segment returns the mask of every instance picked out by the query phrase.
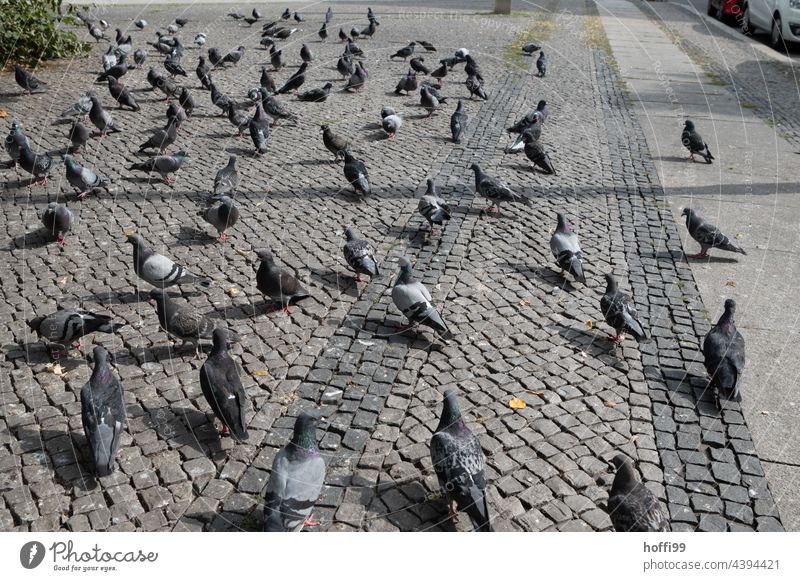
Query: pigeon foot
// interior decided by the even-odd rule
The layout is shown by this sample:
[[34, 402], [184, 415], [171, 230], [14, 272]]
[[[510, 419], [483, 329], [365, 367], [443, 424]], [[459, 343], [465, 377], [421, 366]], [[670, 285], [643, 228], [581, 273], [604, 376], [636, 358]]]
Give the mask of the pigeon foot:
[[304, 526], [318, 526], [322, 524], [321, 521], [313, 519], [313, 514], [310, 514], [304, 521]]

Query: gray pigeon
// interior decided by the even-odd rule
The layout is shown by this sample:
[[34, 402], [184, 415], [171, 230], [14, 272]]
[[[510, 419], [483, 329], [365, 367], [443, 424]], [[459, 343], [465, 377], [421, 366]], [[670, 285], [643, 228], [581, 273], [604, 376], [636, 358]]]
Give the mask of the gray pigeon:
[[352, 90], [359, 92], [364, 88], [368, 74], [366, 69], [360, 60], [355, 66], [355, 70], [354, 71], [341, 91]]
[[433, 95], [431, 93], [428, 87], [424, 86], [420, 89], [420, 99], [421, 106], [425, 108], [428, 112], [427, 118], [430, 118], [435, 111], [439, 108], [440, 104], [439, 100]]
[[23, 88], [26, 94], [31, 94], [34, 90], [38, 89], [40, 85], [48, 85], [45, 82], [38, 79], [31, 73], [22, 68], [19, 64], [15, 64], [14, 68], [15, 70], [15, 80], [18, 85]]
[[180, 151], [172, 155], [161, 155], [150, 158], [144, 162], [132, 164], [128, 169], [147, 172], [149, 173], [156, 172], [160, 174], [165, 184], [170, 184], [174, 183], [174, 179], [170, 178], [169, 174], [179, 170], [184, 160], [189, 155], [184, 151]]
[[328, 125], [322, 125], [321, 128], [324, 146], [335, 156], [334, 162], [338, 161], [340, 157], [344, 157], [346, 152], [350, 145], [349, 140], [333, 132]]
[[411, 324], [403, 329], [408, 331], [413, 325], [421, 324], [431, 328], [444, 340], [448, 340], [453, 337], [439, 313], [432, 303], [432, 298], [427, 288], [412, 276], [411, 265], [407, 259], [403, 257], [399, 260], [400, 272], [391, 293], [394, 304], [407, 318]]
[[496, 214], [500, 214], [500, 205], [502, 201], [513, 202], [518, 202], [526, 205], [530, 205], [530, 200], [512, 191], [508, 186], [496, 179], [484, 173], [478, 164], [474, 163], [469, 167], [474, 171], [475, 177], [475, 188], [476, 192], [486, 198], [490, 203], [483, 211], [490, 212], [496, 206]]
[[690, 208], [684, 208], [682, 213], [686, 218], [687, 228], [691, 237], [701, 245], [701, 252], [694, 255], [689, 255], [689, 258], [701, 259], [707, 256], [710, 249], [715, 248], [741, 254], [746, 255], [746, 251], [732, 241], [715, 226], [704, 221], [695, 211]]
[[96, 94], [92, 94], [90, 98], [92, 102], [92, 107], [89, 113], [89, 119], [100, 131], [101, 138], [105, 138], [110, 131], [112, 133], [121, 131], [114, 125], [111, 115], [105, 110]]
[[427, 191], [420, 199], [418, 206], [418, 210], [423, 217], [427, 220], [430, 225], [430, 236], [435, 235], [434, 224], [440, 225], [451, 218], [450, 208], [442, 198], [437, 195], [435, 183], [433, 179], [427, 179]]
[[394, 139], [398, 130], [402, 126], [403, 122], [402, 116], [398, 114], [394, 113], [387, 116], [383, 118], [381, 123], [383, 130], [387, 135], [389, 139]]
[[184, 267], [177, 264], [167, 257], [159, 254], [149, 247], [138, 234], [132, 234], [127, 237], [127, 241], [133, 246], [134, 272], [144, 281], [158, 288], [166, 288], [174, 285], [193, 284], [199, 284], [204, 287], [210, 287], [212, 283], [209, 279], [197, 276]]
[[321, 524], [312, 518], [313, 508], [320, 494], [325, 478], [326, 467], [316, 443], [316, 425], [322, 419], [319, 411], [303, 411], [296, 420], [291, 441], [277, 453], [273, 462], [270, 478], [264, 492], [265, 505], [264, 510], [265, 515], [264, 532], [299, 532], [305, 526], [315, 526]]
[[556, 172], [551, 160], [541, 143], [534, 136], [532, 132], [526, 130], [521, 134], [524, 142], [524, 151], [527, 158], [533, 163], [535, 168], [537, 167], [547, 174], [555, 174]]
[[550, 241], [550, 247], [557, 264], [561, 269], [561, 276], [567, 271], [574, 276], [577, 281], [585, 284], [586, 281], [582, 265], [582, 254], [577, 234], [574, 233], [565, 215], [558, 212], [557, 217], [558, 223], [555, 231], [552, 235]]
[[76, 162], [73, 157], [69, 155], [63, 156], [65, 163], [67, 180], [72, 186], [78, 190], [78, 199], [83, 200], [87, 193], [97, 188], [102, 188], [107, 186], [109, 179], [99, 175], [89, 168], [81, 165]]
[[230, 101], [227, 106], [227, 114], [229, 122], [237, 129], [238, 137], [242, 137], [244, 135], [244, 131], [247, 130], [250, 124], [250, 117], [245, 113], [239, 110], [237, 110], [234, 102]]
[[276, 99], [270, 95], [262, 86], [259, 90], [261, 95], [262, 105], [266, 114], [270, 116], [274, 120], [273, 125], [277, 125], [278, 121], [282, 119], [286, 119], [295, 122], [297, 121], [297, 116], [293, 113]]
[[465, 86], [466, 86], [470, 94], [470, 100], [475, 96], [486, 101], [488, 97], [483, 87], [482, 81], [478, 77], [474, 76], [469, 76], [465, 82]]
[[31, 174], [34, 178], [31, 185], [36, 185], [41, 178], [42, 185], [46, 185], [49, 175], [56, 167], [62, 163], [61, 159], [53, 158], [46, 154], [36, 154], [28, 147], [21, 148], [18, 162], [22, 169]]
[[231, 198], [226, 195], [223, 195], [218, 198], [214, 198], [215, 202], [210, 206], [199, 212], [205, 221], [215, 227], [218, 233], [218, 241], [225, 241], [229, 238], [225, 233], [226, 229], [235, 225], [241, 214]]
[[110, 93], [115, 100], [119, 104], [119, 108], [127, 107], [134, 111], [139, 111], [140, 107], [132, 93], [113, 76], [109, 76], [107, 80]]
[[613, 343], [622, 343], [625, 333], [630, 333], [637, 341], [642, 342], [649, 339], [638, 319], [637, 313], [629, 296], [618, 290], [618, 283], [611, 274], [606, 274], [605, 277], [607, 285], [605, 293], [600, 302], [601, 311], [607, 323], [615, 329], [616, 335], [608, 336]]
[[486, 496], [485, 458], [479, 441], [466, 424], [462, 416], [455, 391], [451, 389], [445, 392], [442, 412], [438, 426], [430, 442], [431, 459], [441, 490], [448, 502], [448, 513], [453, 522], [457, 522], [457, 511], [461, 510], [467, 513], [476, 532], [492, 532]]
[[668, 532], [670, 528], [668, 514], [653, 493], [641, 483], [630, 459], [619, 453], [611, 462], [616, 467], [616, 473], [609, 496], [607, 504], [609, 515], [615, 530], [619, 532]]
[[215, 177], [213, 189], [213, 196], [216, 197], [226, 196], [233, 197], [235, 194], [241, 182], [241, 177], [236, 167], [237, 156], [230, 153], [227, 165], [219, 170]]
[[297, 93], [298, 100], [305, 102], [325, 102], [330, 95], [333, 84], [328, 82], [321, 87], [309, 90], [301, 93]]
[[732, 299], [726, 299], [724, 306], [724, 312], [716, 324], [711, 329], [706, 336], [703, 343], [703, 350], [705, 366], [710, 378], [710, 385], [717, 388], [721, 394], [726, 394], [736, 401], [740, 401], [740, 381], [745, 363], [745, 340], [736, 328], [734, 318], [737, 303]]
[[228, 334], [224, 328], [215, 328], [212, 334], [213, 346], [207, 359], [200, 369], [200, 382], [202, 391], [208, 403], [215, 415], [223, 424], [220, 433], [230, 434], [238, 441], [248, 440], [245, 414], [247, 405], [247, 397], [240, 378], [239, 368], [229, 353]]
[[301, 59], [304, 63], [312, 62], [313, 58], [313, 54], [307, 44], [302, 44], [300, 53]]
[[263, 109], [262, 105], [259, 101], [256, 105], [256, 110], [252, 118], [249, 119], [248, 128], [251, 138], [255, 148], [255, 154], [260, 155], [267, 152], [269, 136], [269, 121]]
[[289, 306], [311, 296], [294, 276], [290, 274], [275, 263], [273, 256], [268, 250], [260, 250], [255, 253], [261, 261], [256, 277], [257, 289], [273, 301], [273, 311], [282, 307], [284, 313], [289, 314]]
[[351, 75], [355, 72], [355, 68], [352, 59], [352, 55], [346, 52], [337, 60], [337, 70], [342, 77], [342, 81], [343, 80]]
[[534, 43], [526, 43], [521, 49], [525, 55], [530, 56], [534, 53], [541, 50], [541, 46]]
[[162, 288], [155, 288], [150, 291], [149, 296], [156, 304], [159, 325], [172, 339], [178, 339], [182, 341], [181, 348], [188, 343], [194, 345], [195, 357], [199, 356], [199, 343], [204, 340], [211, 340], [214, 329], [214, 322], [200, 313], [195, 308], [180, 305], [172, 301], [171, 297]]
[[411, 58], [410, 64], [411, 68], [416, 72], [425, 75], [429, 75], [430, 71], [424, 64], [424, 57]]
[[113, 322], [110, 316], [103, 314], [98, 314], [80, 310], [62, 309], [48, 315], [36, 317], [26, 322], [28, 327], [48, 343], [67, 347], [72, 341], [79, 341], [73, 348], [82, 348], [81, 338], [95, 332], [114, 333], [126, 324]]
[[540, 78], [546, 76], [548, 65], [548, 60], [544, 52], [545, 51], [540, 51], [539, 57], [536, 62], [537, 71]]
[[74, 216], [65, 204], [54, 202], [50, 202], [47, 208], [42, 215], [41, 220], [46, 230], [61, 247], [65, 246], [65, 236], [71, 229], [74, 223]]
[[13, 120], [9, 134], [5, 139], [4, 144], [5, 149], [11, 158], [14, 166], [16, 166], [19, 160], [23, 148], [26, 148], [30, 149], [30, 144], [27, 137], [24, 133], [21, 124]]
[[404, 91], [408, 95], [412, 91], [416, 91], [418, 87], [418, 83], [417, 81], [416, 74], [413, 70], [409, 70], [407, 74], [403, 76], [396, 86], [394, 93], [400, 95]]
[[379, 269], [374, 254], [374, 248], [366, 241], [357, 237], [355, 231], [351, 228], [347, 228], [345, 231], [346, 242], [343, 248], [344, 257], [349, 266], [356, 272], [355, 281], [361, 282], [361, 274], [367, 275], [371, 278], [379, 275]]
[[95, 92], [91, 91], [87, 91], [87, 93], [79, 98], [68, 108], [61, 113], [59, 117], [62, 118], [66, 118], [78, 116], [79, 117], [87, 117], [92, 107], [92, 102], [91, 95]]
[[461, 139], [467, 127], [468, 121], [468, 117], [464, 110], [463, 100], [459, 99], [456, 110], [452, 115], [450, 125], [453, 142], [460, 145]]
[[82, 421], [84, 432], [89, 444], [96, 476], [101, 477], [110, 475], [114, 470], [120, 447], [120, 441], [126, 416], [122, 385], [112, 371], [108, 364], [108, 354], [102, 347], [96, 346], [93, 351], [94, 357], [94, 367], [91, 377], [80, 391]]
[[416, 47], [416, 42], [411, 42], [406, 46], [399, 50], [389, 57], [392, 59], [399, 57], [403, 58], [404, 62], [410, 56], [414, 53], [415, 45]]
[[698, 132], [696, 131], [694, 123], [690, 120], [686, 120], [684, 126], [681, 137], [682, 143], [689, 150], [690, 156], [686, 159], [694, 161], [694, 155], [697, 154], [704, 158], [707, 164], [711, 164], [715, 158], [711, 153], [706, 143]]
[[355, 194], [369, 195], [371, 191], [367, 169], [363, 161], [357, 159], [347, 150], [344, 151], [345, 162], [343, 170], [346, 179], [353, 186]]
[[85, 126], [77, 119], [75, 119], [70, 129], [69, 137], [71, 145], [70, 146], [70, 152], [74, 153], [79, 151], [86, 146], [91, 135], [91, 130]]

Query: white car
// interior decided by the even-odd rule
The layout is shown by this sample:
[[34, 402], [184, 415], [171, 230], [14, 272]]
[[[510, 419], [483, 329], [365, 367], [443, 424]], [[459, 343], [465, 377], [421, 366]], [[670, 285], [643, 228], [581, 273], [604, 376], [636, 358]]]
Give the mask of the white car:
[[784, 47], [784, 41], [800, 43], [800, 0], [745, 0], [743, 4], [742, 23], [742, 30], [746, 34], [761, 30], [769, 33], [772, 47], [782, 51]]

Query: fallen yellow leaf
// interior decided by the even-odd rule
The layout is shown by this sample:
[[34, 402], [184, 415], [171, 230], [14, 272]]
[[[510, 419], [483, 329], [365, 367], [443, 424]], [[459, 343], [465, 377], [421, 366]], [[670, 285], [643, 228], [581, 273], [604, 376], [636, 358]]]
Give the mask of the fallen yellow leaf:
[[736, 281], [734, 280], [729, 280], [725, 282], [726, 286], [736, 287]]
[[65, 373], [61, 365], [57, 363], [50, 363], [46, 365], [46, 369], [59, 377], [64, 377]]
[[67, 284], [68, 280], [68, 275], [64, 275], [64, 276], [57, 279], [56, 280], [56, 281], [59, 286], [63, 286]]
[[5, 118], [9, 115], [8, 114], [5, 110], [0, 110], [0, 118]]
[[227, 291], [228, 295], [233, 298], [241, 294], [241, 292], [238, 288], [234, 287], [230, 287]]
[[523, 409], [527, 407], [527, 404], [522, 400], [518, 398], [512, 398], [509, 402], [509, 406], [513, 409]]
[[519, 305], [523, 306], [527, 306], [531, 304], [530, 303], [528, 300], [520, 300], [519, 303]]
[[253, 375], [258, 377], [265, 376], [269, 375], [269, 374], [268, 370], [264, 369], [258, 369], [253, 372]]
[[237, 247], [236, 251], [239, 255], [244, 256], [248, 256], [246, 255], [250, 254], [249, 250], [245, 249], [238, 249]]
[[586, 327], [591, 330], [592, 328], [593, 330], [593, 321], [590, 319], [585, 322]]
[[744, 236], [743, 233], [739, 233], [741, 232], [737, 233], [736, 232], [735, 237], [738, 241], [739, 240], [743, 239]]
[[483, 416], [478, 416], [476, 419], [477, 422], [481, 424], [482, 424], [485, 422], [486, 418]]
[[617, 406], [617, 403], [610, 400], [604, 401], [604, 403], [605, 407], [613, 408]]
[[762, 410], [760, 413], [762, 414], [760, 415], [765, 415], [765, 416], [770, 414], [770, 412], [766, 410]]
[[634, 435], [633, 435], [628, 439], [629, 443], [634, 443], [638, 438], [638, 434]]

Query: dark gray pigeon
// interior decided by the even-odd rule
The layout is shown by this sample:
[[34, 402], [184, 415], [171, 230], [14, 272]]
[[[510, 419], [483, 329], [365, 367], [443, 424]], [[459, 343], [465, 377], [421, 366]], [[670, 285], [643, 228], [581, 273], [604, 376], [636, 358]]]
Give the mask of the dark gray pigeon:
[[301, 59], [304, 63], [312, 62], [313, 58], [313, 54], [307, 44], [302, 44], [300, 53]]
[[23, 147], [20, 151], [19, 164], [25, 171], [33, 176], [33, 180], [31, 185], [35, 185], [41, 180], [41, 185], [46, 185], [50, 173], [58, 166], [62, 163], [62, 159], [53, 158], [46, 154], [36, 154], [28, 147]]
[[415, 45], [416, 47], [416, 42], [410, 42], [407, 46], [402, 48], [389, 57], [392, 59], [400, 57], [405, 61], [414, 53]]
[[78, 199], [83, 200], [87, 193], [96, 189], [107, 187], [109, 179], [97, 174], [91, 169], [77, 163], [73, 157], [66, 154], [63, 158], [65, 162], [67, 180], [72, 186], [78, 190]]
[[236, 49], [231, 51], [225, 55], [222, 59], [222, 63], [232, 63], [235, 67], [239, 63], [243, 56], [245, 52], [245, 46], [240, 46]]
[[273, 311], [282, 308], [285, 313], [289, 315], [289, 306], [311, 296], [308, 292], [300, 283], [295, 276], [290, 274], [275, 263], [273, 256], [268, 250], [260, 250], [255, 253], [261, 261], [256, 277], [257, 289], [273, 301]]
[[227, 165], [219, 170], [216, 175], [214, 180], [213, 193], [213, 197], [229, 196], [233, 198], [241, 182], [241, 177], [236, 167], [237, 156], [230, 153]]
[[269, 74], [265, 67], [262, 67], [261, 72], [260, 82], [260, 86], [264, 88], [271, 93], [275, 93], [276, 89], [276, 86], [273, 79]]
[[321, 27], [318, 32], [318, 35], [323, 42], [327, 39], [328, 35], [327, 26], [327, 22], [323, 22], [323, 23]]
[[79, 151], [86, 146], [91, 135], [91, 130], [85, 126], [77, 119], [75, 119], [72, 124], [69, 135], [70, 143], [70, 152], [74, 153]]
[[42, 214], [41, 221], [49, 235], [62, 247], [65, 245], [65, 235], [71, 230], [74, 223], [74, 216], [65, 203], [50, 202], [47, 208]]
[[139, 68], [145, 63], [147, 54], [143, 49], [138, 49], [134, 52], [133, 57], [134, 62]]
[[585, 284], [586, 282], [582, 264], [582, 254], [577, 234], [573, 232], [571, 226], [566, 217], [563, 213], [557, 213], [557, 226], [550, 239], [550, 245], [551, 251], [556, 260], [556, 264], [562, 269], [560, 274], [563, 276], [566, 271], [574, 276], [577, 281]]
[[705, 337], [703, 345], [704, 363], [710, 378], [710, 385], [717, 388], [720, 393], [725, 395], [736, 401], [740, 401], [740, 380], [745, 364], [745, 340], [736, 328], [734, 319], [736, 308], [736, 302], [732, 299], [726, 299], [724, 306], [724, 312], [716, 324], [711, 329]]
[[247, 397], [240, 378], [239, 368], [229, 353], [228, 334], [224, 328], [215, 328], [212, 334], [213, 346], [209, 356], [200, 369], [200, 382], [202, 391], [208, 403], [215, 415], [222, 423], [221, 434], [230, 434], [238, 441], [243, 441], [248, 439], [245, 414], [247, 406]]
[[732, 241], [715, 226], [704, 221], [695, 211], [690, 208], [684, 208], [682, 213], [686, 218], [687, 228], [691, 237], [700, 244], [701, 248], [700, 253], [693, 255], [689, 255], [689, 258], [701, 259], [707, 256], [710, 249], [713, 248], [746, 255], [746, 251]]
[[641, 324], [638, 320], [638, 316], [631, 299], [628, 295], [618, 290], [618, 283], [611, 274], [606, 274], [605, 278], [607, 285], [605, 293], [600, 302], [601, 311], [607, 323], [615, 329], [616, 335], [608, 336], [613, 343], [621, 343], [624, 339], [625, 333], [630, 333], [637, 341], [642, 342], [649, 339]]
[[200, 313], [196, 308], [180, 305], [174, 302], [168, 294], [161, 288], [155, 288], [150, 291], [149, 296], [156, 304], [159, 325], [172, 339], [180, 339], [182, 343], [179, 348], [183, 347], [187, 344], [193, 344], [196, 357], [199, 356], [200, 342], [211, 340], [214, 329], [214, 322]]
[[468, 117], [464, 110], [463, 100], [459, 99], [456, 110], [452, 115], [450, 125], [453, 142], [460, 145], [462, 136], [466, 130], [468, 122]]
[[353, 187], [356, 195], [369, 195], [371, 191], [367, 169], [363, 161], [357, 159], [346, 149], [344, 155], [345, 161], [343, 171], [346, 179]]
[[344, 256], [347, 263], [356, 273], [355, 280], [361, 282], [361, 273], [372, 278], [379, 275], [379, 269], [374, 254], [374, 248], [365, 240], [358, 238], [355, 232], [352, 228], [347, 228], [345, 231], [346, 242], [343, 248]]
[[548, 65], [548, 60], [544, 52], [545, 51], [540, 51], [539, 57], [536, 62], [536, 65], [539, 77], [543, 77], [546, 76]]
[[267, 152], [269, 137], [269, 121], [263, 109], [262, 103], [258, 102], [256, 106], [256, 110], [252, 118], [249, 119], [248, 128], [255, 150], [255, 155], [261, 155]]
[[641, 483], [630, 459], [619, 453], [611, 462], [616, 469], [616, 473], [607, 504], [609, 515], [615, 530], [619, 532], [670, 532], [670, 526], [668, 514], [653, 493]]
[[15, 70], [15, 80], [18, 85], [23, 88], [26, 94], [31, 94], [34, 90], [38, 89], [40, 85], [48, 85], [45, 82], [38, 79], [31, 73], [22, 68], [19, 64], [15, 64], [14, 68]]
[[422, 40], [417, 40], [416, 42], [426, 50], [426, 52], [436, 52], [437, 49], [430, 42]]
[[410, 62], [410, 67], [417, 73], [425, 75], [429, 74], [430, 70], [424, 65], [424, 57], [419, 57], [415, 58], [412, 58]]
[[419, 324], [432, 328], [442, 340], [450, 340], [453, 336], [437, 310], [432, 303], [432, 298], [427, 288], [412, 276], [411, 265], [407, 258], [402, 257], [399, 262], [400, 270], [391, 294], [395, 305], [409, 321], [410, 325], [402, 330], [407, 330]]
[[132, 234], [127, 237], [127, 241], [133, 246], [133, 262], [135, 273], [144, 281], [158, 288], [166, 288], [174, 285], [193, 284], [199, 284], [204, 287], [210, 287], [212, 283], [209, 279], [197, 276], [182, 266], [177, 264], [169, 258], [159, 254], [149, 247], [138, 234]]
[[530, 56], [534, 53], [541, 50], [541, 46], [534, 43], [526, 43], [521, 49], [524, 54]]
[[101, 477], [108, 476], [114, 471], [120, 447], [120, 442], [126, 415], [122, 385], [112, 371], [108, 363], [108, 354], [102, 347], [96, 346], [93, 351], [94, 359], [94, 367], [91, 377], [81, 390], [81, 413], [84, 432], [89, 444], [96, 476]]
[[48, 343], [67, 347], [74, 341], [79, 341], [73, 348], [82, 348], [81, 338], [94, 332], [109, 333], [114, 333], [126, 324], [113, 322], [110, 316], [103, 314], [98, 314], [80, 310], [62, 309], [48, 315], [33, 318], [26, 323], [28, 327]]
[[367, 71], [362, 62], [360, 60], [355, 66], [354, 71], [341, 91], [352, 90], [359, 92], [363, 89], [367, 78]]
[[406, 75], [404, 75], [398, 83], [394, 91], [395, 94], [400, 95], [404, 91], [408, 95], [412, 91], [416, 91], [418, 87], [417, 77], [415, 71], [409, 70]]
[[304, 526], [315, 526], [321, 524], [313, 519], [312, 511], [321, 491], [325, 477], [326, 467], [316, 443], [316, 425], [323, 418], [317, 410], [301, 412], [296, 421], [291, 441], [277, 453], [273, 462], [270, 478], [263, 494], [265, 501], [264, 513], [265, 517], [264, 532], [300, 532]]
[[451, 218], [450, 208], [442, 198], [437, 195], [435, 183], [433, 179], [427, 179], [427, 191], [420, 199], [418, 206], [418, 210], [423, 217], [427, 220], [430, 225], [430, 236], [435, 235], [434, 224], [440, 225]]
[[711, 153], [706, 143], [698, 132], [696, 131], [694, 123], [690, 120], [686, 120], [682, 131], [681, 140], [684, 146], [689, 150], [690, 154], [687, 160], [694, 160], [694, 155], [697, 154], [704, 158], [707, 164], [711, 164], [715, 158]]
[[170, 178], [169, 174], [179, 170], [184, 160], [189, 155], [184, 151], [180, 151], [172, 155], [161, 155], [150, 158], [144, 162], [132, 164], [129, 169], [147, 172], [149, 173], [156, 172], [160, 174], [165, 184], [170, 184], [174, 183], [174, 179]]
[[115, 133], [121, 131], [114, 125], [112, 117], [103, 107], [97, 95], [91, 93], [90, 98], [92, 102], [92, 107], [89, 113], [89, 119], [100, 131], [101, 139], [106, 137], [107, 133]]
[[262, 86], [259, 90], [261, 95], [262, 103], [265, 113], [271, 117], [274, 121], [272, 125], [277, 125], [278, 121], [284, 119], [297, 123], [297, 116], [275, 98], [267, 93], [267, 91]]
[[132, 93], [113, 76], [109, 76], [107, 80], [110, 94], [118, 104], [120, 109], [127, 107], [134, 111], [139, 111], [140, 107]]
[[465, 82], [465, 86], [466, 86], [470, 94], [470, 100], [475, 96], [486, 101], [488, 97], [483, 87], [482, 81], [475, 76], [469, 76]]
[[298, 100], [305, 102], [324, 102], [330, 95], [333, 85], [331, 82], [327, 82], [323, 87], [313, 89], [301, 93], [297, 93]]
[[5, 139], [4, 144], [5, 149], [11, 158], [14, 166], [16, 167], [20, 157], [22, 149], [26, 148], [30, 149], [30, 144], [27, 137], [24, 133], [23, 129], [20, 123], [13, 120], [9, 134]]
[[423, 81], [420, 85], [420, 89], [424, 88], [438, 101], [440, 105], [447, 103], [447, 98], [440, 93], [439, 88], [433, 85], [426, 81]]
[[521, 134], [525, 143], [524, 150], [526, 157], [534, 164], [534, 168], [540, 168], [543, 173], [548, 174], [555, 174], [556, 172], [548, 154], [538, 139], [535, 138], [533, 133], [527, 130]]
[[500, 206], [501, 202], [518, 202], [530, 206], [530, 200], [512, 191], [508, 186], [496, 179], [484, 173], [478, 164], [474, 163], [469, 167], [474, 171], [475, 177], [475, 188], [476, 192], [486, 198], [490, 203], [483, 211], [490, 212], [495, 206], [497, 215], [501, 214]]
[[213, 202], [210, 206], [199, 212], [205, 221], [215, 227], [218, 233], [218, 241], [225, 241], [229, 238], [225, 233], [226, 229], [235, 225], [241, 214], [231, 198], [226, 195], [222, 195]]
[[342, 77], [342, 81], [355, 72], [355, 67], [353, 62], [352, 57], [349, 53], [345, 52], [337, 61], [337, 70]]
[[245, 113], [237, 109], [234, 103], [230, 101], [227, 107], [227, 114], [229, 122], [237, 129], [238, 137], [242, 137], [244, 135], [244, 131], [247, 130], [250, 124], [250, 117]]
[[340, 157], [344, 157], [350, 145], [350, 141], [340, 135], [335, 134], [328, 125], [322, 125], [321, 128], [324, 146], [335, 156], [334, 162], [338, 161]]
[[431, 460], [438, 479], [441, 491], [447, 500], [449, 516], [453, 522], [457, 522], [457, 511], [463, 511], [467, 513], [476, 532], [492, 532], [486, 496], [485, 458], [479, 441], [466, 424], [461, 414], [455, 390], [450, 389], [445, 392], [442, 412], [438, 426], [430, 442]]
[[428, 87], [422, 86], [420, 90], [420, 102], [422, 107], [426, 109], [428, 113], [427, 117], [430, 118], [435, 111], [439, 108], [440, 104], [439, 100], [431, 93]]
[[177, 135], [178, 123], [168, 122], [165, 127], [157, 130], [144, 142], [140, 145], [138, 151], [143, 152], [148, 149], [156, 149], [160, 154], [164, 154], [167, 150], [177, 139]]
[[178, 98], [179, 104], [184, 110], [187, 116], [187, 117], [191, 117], [196, 107], [196, 104], [193, 97], [186, 87], [182, 87], [181, 92]]
[[305, 72], [308, 66], [308, 62], [303, 62], [298, 70], [276, 91], [276, 95], [285, 94], [297, 90], [304, 84], [306, 79]]
[[447, 76], [448, 69], [446, 65], [442, 64], [441, 66], [431, 72], [430, 75], [433, 78], [438, 80], [439, 87], [441, 85], [441, 80]]

